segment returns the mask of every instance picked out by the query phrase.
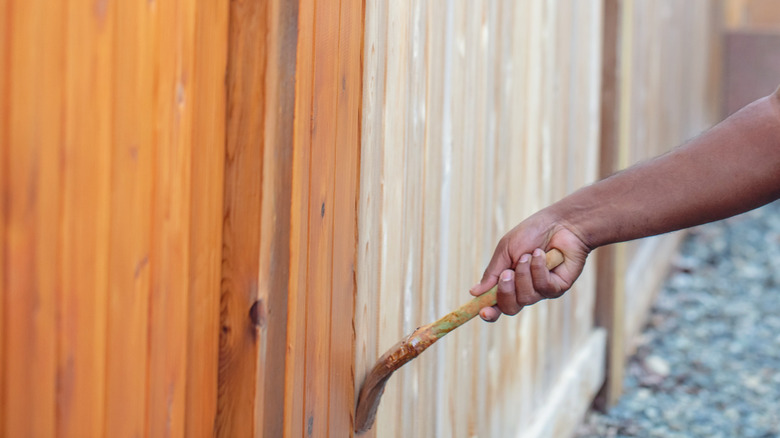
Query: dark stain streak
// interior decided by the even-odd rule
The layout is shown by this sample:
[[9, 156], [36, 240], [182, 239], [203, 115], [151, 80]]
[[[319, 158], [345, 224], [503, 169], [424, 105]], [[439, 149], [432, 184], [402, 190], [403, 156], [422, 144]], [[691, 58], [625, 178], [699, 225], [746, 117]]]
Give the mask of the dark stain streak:
[[312, 435], [313, 431], [313, 416], [309, 416], [307, 420], [307, 435], [310, 436]]
[[346, 77], [344, 76], [342, 76], [342, 91], [346, 91]]
[[38, 184], [39, 168], [38, 163], [39, 163], [37, 155], [33, 157], [33, 164], [30, 170], [29, 177], [27, 183], [27, 201], [28, 203], [26, 212], [30, 213], [34, 212], [35, 208], [38, 198]]
[[145, 266], [149, 265], [148, 264], [149, 258], [148, 260], [148, 255], [147, 255], [137, 262], [134, 272], [134, 279], [135, 279], [139, 278], [140, 274]]
[[321, 218], [324, 218], [325, 210], [325, 203], [323, 202], [321, 206]]

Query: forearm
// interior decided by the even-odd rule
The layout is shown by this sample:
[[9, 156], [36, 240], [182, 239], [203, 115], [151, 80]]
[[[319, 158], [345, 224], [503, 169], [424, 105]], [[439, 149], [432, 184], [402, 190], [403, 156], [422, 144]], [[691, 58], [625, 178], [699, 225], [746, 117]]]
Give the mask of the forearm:
[[772, 96], [759, 100], [741, 110], [702, 135], [664, 155], [637, 165], [574, 193], [548, 208], [545, 214], [552, 214], [578, 235], [591, 249], [603, 245], [672, 231], [728, 217], [751, 209], [780, 198], [780, 96], [777, 92]]

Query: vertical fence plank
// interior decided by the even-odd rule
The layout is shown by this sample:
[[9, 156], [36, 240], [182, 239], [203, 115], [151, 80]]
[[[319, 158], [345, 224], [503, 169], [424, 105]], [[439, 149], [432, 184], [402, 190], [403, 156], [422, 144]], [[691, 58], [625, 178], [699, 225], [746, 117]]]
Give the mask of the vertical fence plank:
[[308, 244], [308, 266], [306, 300], [306, 340], [304, 420], [306, 436], [326, 436], [328, 432], [329, 369], [321, 364], [330, 364], [330, 347], [333, 259], [334, 196], [336, 121], [338, 78], [338, 60], [340, 12], [337, 1], [319, 0], [315, 8], [315, 14], [312, 82], [313, 80], [311, 119], [311, 159], [309, 171], [310, 191], [309, 195]]
[[58, 355], [57, 434], [64, 436], [100, 436], [104, 431], [105, 403], [105, 359], [106, 355], [105, 332], [107, 304], [110, 188], [111, 148], [112, 74], [113, 14], [108, 4], [96, 10], [90, 2], [74, 2], [67, 3], [67, 38], [65, 78], [66, 82], [65, 109], [66, 118], [64, 147], [61, 155], [63, 192], [60, 243], [62, 249], [60, 271], [62, 297], [59, 304]]
[[[419, 268], [422, 262], [422, 210], [425, 158], [424, 138], [425, 98], [425, 74], [424, 70], [425, 58], [426, 26], [425, 12], [428, 5], [413, 2], [405, 18], [407, 22], [408, 36], [405, 42], [408, 63], [403, 73], [405, 85], [401, 91], [405, 97], [407, 111], [404, 115], [403, 122], [405, 126], [403, 141], [408, 145], [404, 153], [406, 164], [404, 171], [404, 215], [402, 224], [403, 232], [401, 236], [402, 254], [399, 261], [402, 267], [403, 277], [402, 293], [404, 313], [402, 323], [403, 334], [411, 333], [415, 328], [427, 323], [421, 317], [422, 309], [420, 296], [422, 292], [421, 288], [422, 274]], [[408, 403], [401, 404], [400, 419], [411, 418], [421, 405], [417, 388], [423, 383], [421, 379], [422, 367], [404, 367], [403, 374], [402, 391]], [[399, 434], [403, 436], [414, 436], [417, 425], [413, 422], [399, 421], [400, 427]]]
[[[616, 277], [616, 250], [614, 245], [598, 249], [596, 260], [597, 279], [596, 286], [595, 323], [607, 330], [606, 365], [605, 382], [596, 399], [596, 406], [600, 409], [604, 410], [613, 403], [620, 392], [622, 372], [623, 353], [622, 344], [624, 325], [621, 318], [622, 309], [617, 308], [615, 283]], [[601, 75], [600, 146], [599, 178], [606, 178], [618, 169], [618, 148], [617, 136], [619, 105], [618, 53], [620, 6], [620, 0], [605, 0], [603, 9], [602, 66]]]
[[230, 2], [229, 47], [227, 70], [227, 111], [222, 271], [222, 282], [220, 320], [221, 327], [220, 345], [218, 409], [215, 430], [217, 436], [250, 436], [255, 430], [255, 400], [259, 335], [249, 313], [258, 296], [259, 245], [261, 225], [261, 187], [263, 175], [263, 133], [264, 125], [267, 4], [262, 2]]
[[[403, 317], [402, 296], [402, 273], [401, 252], [403, 207], [403, 179], [397, 177], [404, 174], [404, 156], [405, 144], [402, 118], [405, 98], [403, 94], [405, 66], [406, 10], [408, 6], [405, 2], [386, 1], [386, 35], [381, 35], [386, 41], [387, 60], [384, 64], [385, 85], [381, 101], [385, 109], [380, 141], [374, 146], [383, 152], [383, 164], [380, 174], [389, 179], [383, 180], [381, 198], [382, 205], [381, 230], [380, 281], [378, 327], [378, 354], [382, 353], [396, 343], [403, 335], [401, 321]], [[387, 385], [383, 399], [383, 408], [377, 412], [376, 425], [378, 434], [397, 435], [400, 429], [401, 393], [403, 372]]]
[[[421, 12], [424, 32], [424, 42], [417, 42], [422, 72], [419, 87], [423, 88], [424, 94], [418, 97], [417, 110], [422, 133], [421, 146], [422, 181], [419, 188], [421, 199], [421, 237], [419, 271], [420, 269], [419, 297], [417, 301], [420, 309], [418, 314], [422, 323], [426, 324], [436, 319], [437, 315], [436, 303], [439, 277], [435, 273], [441, 256], [439, 246], [441, 195], [440, 184], [442, 184], [441, 129], [443, 94], [443, 81], [438, 77], [444, 58], [444, 40], [438, 36], [443, 33], [444, 25], [437, 9], [440, 5], [436, 2], [426, 2]], [[437, 378], [437, 354], [442, 347], [433, 347], [431, 352], [418, 358], [418, 392], [417, 405], [413, 408], [420, 420], [409, 423], [414, 427], [408, 436], [435, 436], [434, 426], [437, 401], [435, 390]], [[361, 191], [365, 190], [361, 185]]]
[[358, 187], [360, 148], [360, 114], [362, 93], [363, 0], [341, 0], [341, 14], [339, 30], [337, 121], [335, 160], [336, 167], [333, 208], [334, 212], [332, 301], [330, 318], [332, 322], [331, 330], [329, 371], [330, 388], [329, 437], [350, 435], [354, 429], [354, 378], [355, 332], [354, 321], [356, 288]]
[[[357, 288], [355, 311], [356, 350], [355, 359], [355, 392], [359, 391], [360, 386], [379, 355], [378, 334], [376, 330], [380, 309], [381, 252], [383, 247], [380, 235], [382, 225], [381, 221], [383, 204], [381, 183], [378, 176], [382, 174], [383, 158], [381, 148], [377, 147], [383, 134], [383, 106], [378, 103], [384, 99], [385, 70], [386, 24], [387, 2], [380, 0], [366, 0], [365, 5], [365, 30], [361, 119], [360, 191], [358, 231], [359, 243], [358, 247]], [[375, 436], [377, 427], [367, 433], [368, 437]]]
[[[293, 137], [293, 162], [291, 216], [291, 234], [290, 243], [291, 259], [288, 304], [288, 324], [287, 328], [288, 344], [285, 367], [285, 399], [284, 428], [286, 436], [303, 436], [306, 429], [304, 410], [306, 349], [306, 320], [308, 279], [309, 174], [311, 155], [311, 116], [298, 116], [294, 118]], [[314, 0], [300, 0], [298, 11], [298, 35], [296, 57], [295, 105], [294, 110], [296, 115], [311, 115], [313, 86]]]
[[297, 1], [275, 0], [269, 3], [267, 17], [268, 23], [267, 60], [265, 76], [264, 146], [260, 248], [259, 295], [253, 310], [253, 318], [260, 331], [260, 361], [257, 392], [256, 436], [283, 436], [285, 403], [280, 401], [280, 395], [285, 393], [285, 379], [278, 378], [285, 373], [286, 364], [289, 281], [291, 270], [291, 237], [293, 145], [293, 125], [295, 105], [295, 78], [298, 8]]
[[56, 419], [56, 349], [58, 286], [60, 191], [61, 174], [59, 157], [64, 121], [62, 111], [64, 89], [61, 73], [64, 69], [64, 38], [63, 5], [37, 1], [16, 3], [6, 10], [8, 17], [6, 60], [10, 63], [4, 73], [8, 95], [5, 104], [9, 105], [7, 142], [2, 147], [7, 160], [8, 173], [3, 175], [8, 198], [3, 206], [6, 230], [4, 244], [7, 257], [6, 286], [4, 290], [5, 330], [5, 398], [1, 404], [5, 411], [5, 430], [0, 433], [5, 436], [54, 436]]
[[227, 59], [227, 21], [228, 1], [198, 0], [196, 4], [195, 43], [197, 50], [192, 71], [191, 101], [192, 109], [191, 195], [190, 218], [188, 318], [185, 422], [184, 436], [212, 436], [216, 416], [219, 342], [219, 309], [221, 274], [222, 224], [226, 98], [224, 81]]
[[[9, 249], [7, 243], [9, 238], [6, 227], [7, 218], [10, 214], [10, 181], [8, 177], [10, 170], [8, 164], [10, 156], [10, 97], [10, 86], [11, 66], [8, 60], [11, 49], [12, 38], [4, 38], [0, 43], [0, 71], [6, 72], [4, 76], [0, 81], [0, 146], [0, 189], [0, 357], [9, 357], [6, 348], [6, 319], [5, 312], [7, 297], [10, 286], [5, 273]], [[7, 406], [5, 372], [8, 360], [0, 360], [0, 406]], [[13, 14], [7, 13], [0, 17], [0, 35], [11, 35], [12, 24], [11, 19]], [[0, 408], [0, 434], [6, 434], [5, 423], [6, 409]], [[9, 0], [0, 0], [0, 10], [8, 11]]]
[[158, 74], [155, 100], [157, 117], [156, 121], [152, 210], [152, 249], [151, 258], [154, 262], [151, 277], [149, 320], [149, 400], [147, 408], [149, 421], [149, 434], [153, 436], [184, 435], [185, 387], [188, 307], [189, 273], [191, 153], [192, 95], [192, 64], [194, 28], [194, 0], [180, 0], [175, 2], [161, 2], [156, 5], [157, 11], [154, 25], [160, 37], [155, 56], [157, 62]]
[[113, 88], [113, 140], [111, 178], [111, 212], [110, 225], [109, 286], [107, 325], [106, 388], [106, 435], [120, 437], [140, 436], [146, 433], [147, 420], [148, 314], [151, 264], [151, 215], [148, 209], [152, 199], [152, 171], [155, 153], [153, 144], [156, 113], [153, 88], [155, 82], [154, 63], [151, 58], [156, 41], [152, 31], [154, 11], [148, 3], [117, 2], [114, 10], [116, 27], [113, 52], [115, 69]]

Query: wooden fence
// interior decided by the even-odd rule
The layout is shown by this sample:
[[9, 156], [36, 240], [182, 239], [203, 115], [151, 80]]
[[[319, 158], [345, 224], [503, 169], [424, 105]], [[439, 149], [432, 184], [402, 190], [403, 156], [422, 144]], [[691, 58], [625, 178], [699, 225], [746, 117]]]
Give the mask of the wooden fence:
[[[406, 2], [370, 1], [366, 4], [364, 84], [357, 312], [357, 377], [363, 374], [382, 352], [416, 327], [437, 318], [469, 298], [468, 289], [479, 278], [500, 236], [524, 217], [596, 178], [598, 167], [598, 142], [602, 11], [600, 2]], [[603, 338], [593, 331], [594, 276], [591, 264], [572, 292], [560, 300], [540, 303], [516, 318], [504, 320], [494, 326], [474, 322], [458, 330], [394, 376], [383, 397], [377, 424], [378, 436], [507, 436], [545, 419], [550, 393], [560, 383], [572, 390], [583, 383], [581, 410], [601, 383]], [[577, 369], [583, 380], [573, 385], [564, 375], [584, 348], [591, 357], [578, 363], [589, 368]]]
[[[353, 425], [355, 391], [377, 356], [415, 326], [434, 319], [468, 299], [467, 288], [478, 279], [499, 237], [522, 218], [610, 171], [679, 143], [717, 120], [719, 7], [713, 1], [598, 0], [528, 1], [253, 0], [99, 1], [0, 0], [0, 311], [0, 436], [350, 436]], [[650, 285], [659, 279], [673, 242], [653, 258], [642, 242], [595, 255], [574, 289], [562, 299], [544, 302], [491, 326], [475, 321], [453, 333], [392, 377], [370, 436], [566, 436], [605, 380], [619, 383], [620, 363], [653, 293]], [[639, 277], [637, 266], [658, 260], [649, 277]]]

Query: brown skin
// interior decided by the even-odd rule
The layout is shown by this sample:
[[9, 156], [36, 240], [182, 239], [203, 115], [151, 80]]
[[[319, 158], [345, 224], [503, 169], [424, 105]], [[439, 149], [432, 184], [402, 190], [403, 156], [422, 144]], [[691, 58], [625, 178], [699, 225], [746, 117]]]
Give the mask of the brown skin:
[[[470, 290], [473, 295], [479, 295], [487, 291], [498, 282], [498, 305], [481, 310], [480, 315], [486, 321], [496, 321], [501, 314], [516, 315], [523, 307], [547, 298], [557, 298], [567, 291], [581, 273], [588, 254], [599, 246], [665, 233], [729, 217], [758, 207], [780, 198], [780, 88], [774, 94], [752, 103], [701, 135], [668, 153], [632, 167], [582, 189], [538, 212], [520, 223], [500, 240], [481, 281]], [[555, 247], [564, 254], [564, 263], [549, 272], [545, 267], [544, 251]]]

